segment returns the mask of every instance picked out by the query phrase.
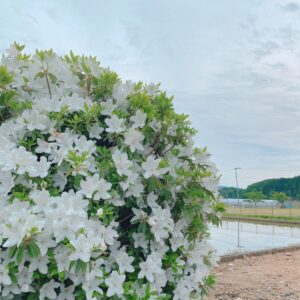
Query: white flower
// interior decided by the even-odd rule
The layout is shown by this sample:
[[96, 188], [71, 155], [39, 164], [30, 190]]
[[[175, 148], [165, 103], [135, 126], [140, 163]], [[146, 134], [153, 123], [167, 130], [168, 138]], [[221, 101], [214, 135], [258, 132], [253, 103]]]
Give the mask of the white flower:
[[112, 198], [108, 199], [107, 202], [110, 203], [115, 206], [121, 206], [125, 205], [125, 200], [118, 195], [119, 194], [113, 193]]
[[131, 151], [133, 152], [136, 150], [142, 150], [144, 149], [142, 143], [144, 139], [144, 136], [138, 131], [133, 128], [131, 128], [124, 134], [125, 138], [124, 143], [129, 146]]
[[47, 298], [50, 299], [57, 299], [57, 295], [55, 289], [59, 287], [61, 285], [57, 282], [56, 282], [52, 279], [50, 282], [43, 285], [39, 292], [39, 299], [42, 300]]
[[127, 81], [124, 83], [120, 82], [115, 85], [113, 89], [113, 98], [116, 99], [116, 100], [118, 104], [122, 109], [126, 109], [128, 103], [127, 99], [126, 99], [133, 89], [135, 84], [131, 81]]
[[158, 200], [158, 196], [153, 192], [149, 193], [147, 197], [147, 201], [148, 205], [152, 208], [152, 210], [160, 207], [159, 206], [156, 202]]
[[104, 130], [104, 128], [100, 127], [101, 126], [97, 123], [96, 123], [90, 128], [89, 133], [90, 138], [101, 139], [101, 134]]
[[[82, 60], [84, 63], [89, 69], [89, 70], [93, 76], [98, 77], [101, 73], [101, 69], [99, 67], [100, 64], [99, 63], [95, 58], [95, 57], [90, 56], [88, 57], [82, 57]], [[86, 71], [82, 69], [83, 72], [87, 72]]]
[[36, 159], [36, 157], [29, 152], [23, 147], [19, 147], [12, 150], [11, 152], [7, 153], [7, 154], [4, 166], [2, 169], [4, 171], [9, 171], [17, 169], [17, 173], [20, 174], [27, 172], [31, 165], [35, 163]]
[[141, 262], [139, 265], [140, 267], [140, 271], [138, 275], [138, 278], [142, 279], [140, 278], [146, 277], [146, 279], [150, 282], [154, 282], [154, 274], [160, 274], [164, 271], [161, 268], [161, 260], [156, 253], [153, 253], [149, 255], [148, 256], [145, 262]]
[[130, 118], [130, 119], [133, 123], [133, 128], [140, 128], [144, 126], [146, 121], [147, 115], [141, 111], [139, 110], [137, 110], [135, 115], [131, 117]]
[[11, 189], [14, 185], [14, 180], [12, 174], [9, 172], [1, 172], [0, 170], [0, 196], [1, 194], [5, 195], [9, 193]]
[[103, 294], [103, 292], [101, 288], [99, 286], [99, 279], [95, 278], [90, 278], [90, 279], [83, 282], [82, 287], [84, 290], [86, 294], [86, 299], [88, 300], [92, 300], [97, 299], [93, 297], [93, 294], [95, 291], [99, 293], [99, 294]]
[[129, 176], [132, 172], [131, 169], [133, 165], [133, 162], [129, 160], [127, 154], [120, 151], [120, 150], [117, 149], [113, 152], [112, 157], [112, 158], [114, 162], [117, 169], [118, 174], [121, 175], [125, 175]]
[[156, 255], [157, 257], [162, 258], [169, 249], [169, 247], [164, 243], [160, 243], [156, 241], [152, 240], [151, 240], [150, 244], [150, 248], [153, 253], [152, 254], [152, 255]]
[[157, 84], [151, 83], [147, 85], [146, 84], [145, 88], [147, 92], [150, 96], [155, 95], [157, 92], [158, 94], [160, 84]]
[[48, 191], [44, 190], [40, 191], [41, 190], [35, 190], [30, 193], [30, 198], [34, 201], [35, 205], [33, 208], [33, 211], [36, 212], [46, 212], [49, 208], [52, 203], [52, 200], [50, 199], [50, 195]]
[[38, 138], [37, 141], [37, 143], [38, 147], [36, 147], [35, 152], [38, 153], [46, 153], [50, 154], [52, 150], [53, 146], [54, 145]]
[[52, 163], [48, 162], [46, 157], [41, 157], [39, 161], [35, 161], [31, 167], [32, 168], [28, 167], [28, 172], [30, 176], [35, 177], [39, 177], [43, 178], [47, 176], [48, 175], [48, 171]]
[[3, 286], [1, 296], [2, 294], [3, 299], [12, 299], [8, 297], [10, 296], [15, 295], [20, 295], [21, 293], [21, 291], [17, 283], [13, 283], [10, 285], [5, 285]]
[[181, 145], [177, 146], [177, 148], [179, 151], [179, 152], [178, 156], [181, 157], [186, 157], [184, 156], [188, 157], [192, 155], [193, 153], [193, 142], [190, 142], [189, 144], [185, 146]]
[[156, 207], [152, 207], [152, 213], [148, 219], [148, 223], [151, 227], [151, 232], [154, 234], [156, 241], [163, 243], [163, 240], [169, 237], [169, 233], [173, 230], [174, 226], [174, 222], [172, 218], [171, 217], [171, 213], [169, 208], [162, 209], [162, 208], [158, 206]]
[[97, 200], [104, 199], [108, 199], [112, 196], [107, 192], [111, 189], [112, 184], [103, 179], [99, 179], [99, 174], [95, 174], [91, 177], [87, 177], [86, 180], [82, 180], [80, 184], [81, 188], [81, 192], [88, 198], [93, 198], [93, 193], [94, 195], [94, 199]]
[[113, 229], [114, 225], [115, 224], [113, 224], [109, 225], [109, 226], [105, 228], [105, 230], [103, 234], [103, 236], [105, 243], [109, 245], [113, 245], [115, 241], [115, 238], [119, 236], [118, 235], [117, 231]]
[[67, 183], [67, 178], [64, 172], [60, 171], [57, 172], [57, 173], [53, 175], [54, 184], [57, 188], [58, 186], [60, 190], [63, 191]]
[[216, 196], [219, 194], [218, 188], [218, 184], [219, 180], [217, 177], [213, 176], [208, 176], [210, 177], [204, 177], [201, 182], [204, 188], [211, 192]]
[[170, 238], [171, 247], [174, 252], [181, 246], [188, 247], [188, 242], [183, 232], [187, 226], [187, 222], [185, 220], [181, 219], [175, 224], [174, 229], [172, 232], [172, 238]]
[[43, 232], [43, 234], [41, 234], [37, 235], [36, 240], [37, 243], [40, 249], [41, 255], [43, 256], [47, 253], [48, 249], [56, 246], [56, 243], [53, 239], [51, 234], [46, 234], [48, 233]]
[[22, 121], [27, 128], [28, 130], [32, 131], [36, 129], [40, 130], [44, 130], [53, 128], [56, 122], [52, 120], [46, 115], [33, 110], [30, 111], [23, 111], [22, 116], [20, 118], [24, 119]]
[[123, 284], [125, 280], [125, 275], [120, 275], [115, 271], [114, 271], [110, 274], [109, 278], [105, 279], [105, 283], [107, 284], [108, 288], [107, 292], [107, 296], [110, 297], [114, 295], [120, 296], [122, 295], [124, 291], [123, 288]]
[[175, 123], [173, 124], [169, 127], [168, 126], [167, 134], [171, 136], [176, 136], [177, 132], [176, 134], [177, 126]]
[[180, 280], [174, 291], [174, 300], [178, 300], [189, 299], [191, 294], [192, 290], [189, 283], [188, 282], [184, 282], [184, 280]]
[[71, 285], [67, 287], [63, 284], [60, 284], [60, 291], [58, 295], [57, 300], [75, 300], [75, 294], [74, 296], [75, 286]]
[[95, 141], [89, 140], [84, 136], [79, 136], [81, 137], [77, 137], [74, 139], [75, 147], [76, 151], [80, 153], [83, 153], [88, 152], [89, 154], [95, 152], [96, 150]]
[[60, 112], [64, 105], [65, 105], [64, 101], [61, 101], [60, 97], [56, 96], [58, 95], [53, 95], [50, 102], [48, 97], [41, 98], [38, 102], [34, 103], [34, 106], [33, 106], [35, 110], [41, 113], [56, 112]]
[[8, 153], [6, 158], [5, 165], [1, 170], [7, 171], [12, 170], [16, 170], [17, 174], [23, 174], [28, 172], [30, 177], [39, 177], [43, 178], [47, 176], [51, 164], [47, 161], [46, 157], [41, 157], [38, 162], [37, 157], [23, 147], [13, 149], [10, 153]]
[[11, 278], [10, 278], [8, 269], [3, 265], [0, 265], [0, 283], [4, 284], [5, 285], [10, 285], [12, 283]]
[[91, 254], [91, 252], [90, 247], [92, 246], [89, 242], [89, 241], [85, 236], [81, 234], [76, 238], [78, 239], [70, 240], [70, 242], [73, 246], [76, 249], [70, 254], [69, 258], [71, 261], [80, 259], [84, 262], [89, 262]]
[[[77, 224], [72, 224], [71, 219], [70, 217], [66, 216], [64, 218], [60, 218], [57, 220], [53, 219], [55, 220], [52, 223], [52, 228], [53, 234], [57, 243], [64, 240], [66, 238], [70, 239], [74, 239], [76, 234], [75, 234], [80, 224], [76, 223]], [[61, 213], [57, 212], [56, 211], [55, 216], [60, 217], [60, 215], [64, 215]], [[53, 211], [52, 213], [51, 211], [51, 215], [54, 215]]]
[[112, 99], [109, 99], [105, 102], [101, 103], [102, 108], [101, 113], [103, 115], [112, 115], [113, 111], [116, 109], [117, 105], [114, 104]]
[[71, 252], [72, 251], [68, 248], [61, 246], [57, 246], [59, 247], [56, 247], [54, 255], [56, 264], [57, 264], [58, 270], [60, 272], [67, 270], [69, 270], [69, 265], [70, 263], [69, 256]]
[[99, 208], [97, 211], [97, 216], [102, 217], [103, 213], [103, 208]]
[[135, 223], [140, 221], [144, 221], [143, 222], [148, 219], [148, 217], [147, 213], [142, 210], [143, 209], [132, 208], [133, 214], [134, 212], [134, 216], [131, 220], [131, 223]]
[[39, 256], [39, 257], [32, 259], [29, 266], [29, 271], [33, 272], [33, 271], [37, 270], [41, 273], [43, 274], [47, 274], [48, 270], [48, 265], [49, 261], [48, 256]]
[[41, 231], [44, 227], [45, 221], [37, 216], [31, 213], [28, 206], [28, 202], [24, 203], [20, 201], [15, 200], [8, 208], [15, 213], [9, 215], [6, 221], [6, 226], [3, 227], [3, 231], [2, 233], [3, 237], [7, 239], [3, 245], [5, 247], [11, 247], [15, 245], [19, 246], [26, 235], [34, 228]]
[[107, 118], [106, 117], [105, 122], [108, 127], [107, 129], [106, 127], [106, 132], [113, 133], [120, 133], [125, 130], [124, 124], [124, 120], [119, 118], [115, 115], [114, 115], [110, 117], [112, 118]]
[[144, 185], [142, 184], [140, 179], [137, 179], [137, 182], [133, 183], [135, 184], [130, 184], [126, 193], [126, 197], [134, 196], [135, 197], [140, 197], [141, 195], [144, 191]]
[[144, 170], [145, 171], [143, 175], [145, 179], [146, 178], [150, 178], [152, 176], [159, 177], [163, 174], [164, 174], [169, 170], [166, 168], [160, 168], [159, 165], [161, 160], [160, 158], [154, 159], [156, 158], [152, 155], [151, 155], [147, 157], [146, 161], [142, 163], [142, 167]]
[[18, 275], [17, 280], [18, 278], [18, 285], [19, 285], [22, 292], [28, 292], [31, 288], [32, 279], [33, 275], [33, 272], [29, 271], [30, 270], [26, 267], [23, 267]]
[[160, 123], [159, 121], [155, 119], [151, 121], [149, 125], [156, 131], [160, 131], [162, 127], [161, 121]]
[[133, 262], [134, 258], [130, 256], [126, 253], [126, 249], [123, 247], [115, 253], [114, 254], [114, 258], [116, 261], [119, 267], [119, 269], [121, 273], [128, 272], [134, 272], [134, 269], [132, 265], [130, 264]]
[[134, 232], [132, 236], [134, 240], [134, 246], [135, 248], [142, 247], [143, 249], [147, 249], [148, 245], [148, 243], [146, 239], [144, 234], [142, 233], [138, 233]]
[[70, 96], [66, 96], [62, 98], [62, 105], [66, 105], [67, 106], [69, 111], [72, 112], [82, 110], [84, 110], [84, 106], [86, 105], [90, 108], [92, 104], [90, 100], [88, 99], [82, 98], [77, 94], [75, 93]]

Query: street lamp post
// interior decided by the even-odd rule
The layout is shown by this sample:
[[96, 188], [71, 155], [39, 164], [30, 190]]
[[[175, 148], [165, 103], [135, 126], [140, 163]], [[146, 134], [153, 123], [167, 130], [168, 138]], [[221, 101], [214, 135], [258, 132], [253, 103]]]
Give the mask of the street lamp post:
[[[236, 188], [237, 194], [238, 206], [240, 210], [240, 202], [239, 195], [238, 180], [237, 171], [241, 169], [242, 168], [237, 167], [233, 169], [235, 170], [236, 183]], [[238, 218], [238, 242], [237, 247], [241, 247], [240, 244], [240, 222]]]

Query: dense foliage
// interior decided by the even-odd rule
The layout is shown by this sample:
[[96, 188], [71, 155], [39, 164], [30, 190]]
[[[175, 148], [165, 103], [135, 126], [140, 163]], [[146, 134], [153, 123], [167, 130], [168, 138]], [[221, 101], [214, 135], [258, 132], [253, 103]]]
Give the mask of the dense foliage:
[[291, 200], [291, 198], [287, 196], [288, 195], [282, 192], [272, 192], [270, 196], [271, 199], [276, 200], [282, 203], [286, 201]]
[[255, 202], [261, 201], [261, 200], [265, 199], [266, 196], [261, 192], [259, 191], [251, 191], [253, 192], [248, 192], [244, 193], [244, 197], [250, 201]]
[[269, 199], [271, 196], [272, 192], [282, 192], [289, 196], [291, 198], [296, 199], [300, 199], [300, 176], [290, 178], [270, 179], [262, 181], [252, 184], [247, 187], [247, 191], [259, 191], [263, 192]]
[[9, 299], [18, 294], [24, 299], [137, 299], [200, 299], [214, 282], [210, 272], [217, 259], [208, 242], [208, 222], [219, 223], [218, 213], [223, 209], [218, 200], [216, 169], [206, 150], [194, 147], [192, 138], [196, 133], [185, 115], [175, 114], [171, 99], [154, 84], [123, 82], [115, 72], [101, 67], [95, 58], [71, 54], [61, 58], [52, 51], [37, 51], [33, 56], [22, 54], [23, 46], [14, 44], [0, 66], [0, 243], [0, 299]]
[[[219, 192], [222, 197], [226, 199], [236, 199], [237, 197], [237, 189], [234, 187], [227, 187], [223, 186], [219, 188]], [[242, 200], [244, 197], [245, 189], [239, 188], [239, 196]]]
[[[270, 179], [261, 181], [250, 185], [245, 189], [239, 189], [240, 198], [245, 198], [245, 194], [251, 192], [262, 192], [267, 200], [272, 198], [272, 193], [277, 192], [281, 192], [287, 195], [288, 198], [300, 200], [300, 175], [292, 178], [288, 178]], [[221, 195], [225, 198], [231, 198], [236, 199], [236, 188], [232, 187], [221, 187], [219, 191]], [[274, 200], [280, 200], [279, 198]]]

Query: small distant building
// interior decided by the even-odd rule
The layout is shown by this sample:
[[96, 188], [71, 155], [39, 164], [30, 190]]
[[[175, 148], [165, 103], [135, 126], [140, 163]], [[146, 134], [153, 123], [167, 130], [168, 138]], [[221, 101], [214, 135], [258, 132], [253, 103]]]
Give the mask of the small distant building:
[[[281, 204], [276, 200], [268, 199], [264, 199], [256, 202], [256, 205], [254, 201], [250, 201], [249, 199], [240, 199], [239, 201], [240, 206], [247, 207], [251, 208], [256, 206], [257, 208], [260, 207], [281, 207]], [[223, 199], [220, 201], [230, 206], [238, 206], [238, 201], [237, 199], [229, 198], [227, 199]]]

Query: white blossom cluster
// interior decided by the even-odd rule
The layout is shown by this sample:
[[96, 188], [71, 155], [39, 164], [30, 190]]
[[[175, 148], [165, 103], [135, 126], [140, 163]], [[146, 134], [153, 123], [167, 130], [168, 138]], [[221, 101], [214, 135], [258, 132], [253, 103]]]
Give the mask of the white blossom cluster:
[[30, 299], [57, 299], [61, 300], [84, 299], [201, 299], [212, 282], [210, 271], [217, 258], [208, 243], [207, 223], [218, 218], [218, 198], [216, 169], [205, 149], [194, 148], [192, 137], [195, 133], [184, 116], [175, 114], [170, 99], [160, 90], [158, 85], [127, 82], [122, 82], [114, 72], [100, 67], [95, 58], [74, 55], [59, 57], [52, 51], [38, 51], [32, 56], [22, 54], [22, 46], [15, 44], [2, 59], [2, 78], [9, 75], [12, 79], [0, 84], [1, 97], [11, 97], [22, 109], [18, 110], [10, 107], [0, 126], [0, 299], [11, 299], [17, 295]]

